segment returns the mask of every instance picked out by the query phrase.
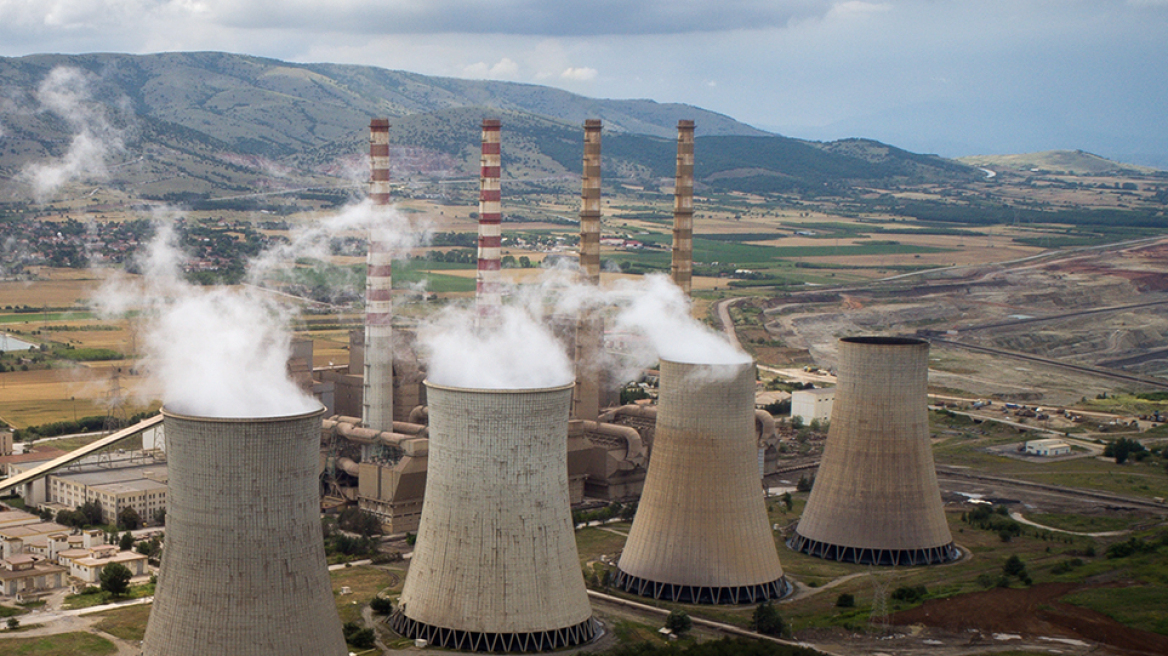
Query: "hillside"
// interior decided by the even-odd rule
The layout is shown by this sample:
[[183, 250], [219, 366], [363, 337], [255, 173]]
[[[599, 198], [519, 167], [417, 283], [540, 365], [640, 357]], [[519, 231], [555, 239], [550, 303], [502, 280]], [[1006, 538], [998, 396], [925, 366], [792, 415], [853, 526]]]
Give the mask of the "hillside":
[[997, 167], [1028, 172], [1059, 173], [1074, 175], [1112, 175], [1135, 174], [1157, 174], [1163, 172], [1153, 168], [1115, 162], [1081, 150], [1055, 150], [1023, 154], [974, 156], [958, 158], [959, 162], [972, 166], [992, 168]]
[[[605, 177], [651, 181], [672, 178], [677, 119], [688, 118], [697, 122], [698, 182], [716, 189], [768, 193], [846, 188], [857, 183], [968, 181], [981, 175], [968, 166], [863, 140], [818, 144], [771, 135], [719, 114], [691, 106], [642, 100], [593, 99], [537, 85], [433, 77], [366, 66], [291, 63], [242, 55], [202, 52], [134, 56], [119, 54], [45, 55], [0, 59], [0, 75], [10, 101], [3, 116], [3, 140], [0, 144], [0, 178], [11, 179], [29, 164], [62, 157], [82, 123], [100, 125], [94, 136], [106, 147], [110, 185], [144, 197], [221, 196], [289, 186], [335, 187], [339, 179], [359, 177], [370, 117], [390, 116], [396, 179], [466, 176], [476, 171], [479, 120], [487, 116], [503, 118], [506, 175], [517, 179], [577, 175], [580, 167], [580, 125], [586, 117], [604, 120]], [[38, 85], [59, 66], [84, 70], [89, 84], [78, 84], [70, 118], [46, 111], [35, 95]], [[7, 195], [23, 195], [15, 182]]]

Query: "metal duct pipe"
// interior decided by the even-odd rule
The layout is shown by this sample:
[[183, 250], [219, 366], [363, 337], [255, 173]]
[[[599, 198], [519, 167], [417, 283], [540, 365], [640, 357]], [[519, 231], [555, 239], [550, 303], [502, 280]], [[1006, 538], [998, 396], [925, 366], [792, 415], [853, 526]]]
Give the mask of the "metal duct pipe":
[[787, 590], [760, 487], [754, 421], [754, 367], [749, 362], [738, 365], [687, 364], [662, 360], [658, 411], [652, 456], [638, 509], [618, 566], [617, 586], [640, 595], [689, 603], [752, 603], [781, 596]]
[[601, 423], [585, 420], [583, 424], [585, 431], [602, 435], [620, 438], [626, 442], [627, 448], [625, 459], [635, 464], [640, 464], [644, 462], [646, 455], [646, 450], [639, 432], [629, 426], [606, 423]]
[[794, 536], [788, 543], [793, 549], [828, 559], [882, 565], [918, 565], [950, 561], [957, 556], [941, 500], [929, 438], [927, 407], [928, 343], [921, 339], [890, 337], [855, 337], [840, 339], [836, 393], [827, 443], [811, 494]]
[[167, 537], [156, 592], [141, 650], [147, 656], [195, 656], [245, 653], [251, 656], [345, 656], [346, 648], [327, 570], [320, 519], [318, 484], [321, 410], [293, 416], [233, 419], [185, 416], [163, 409], [169, 463]]
[[596, 632], [578, 559], [569, 507], [566, 442], [572, 386], [526, 390], [491, 390], [452, 388], [427, 382], [431, 429], [428, 481], [415, 550], [392, 625], [400, 634], [447, 648], [481, 651], [548, 651], [589, 641]]

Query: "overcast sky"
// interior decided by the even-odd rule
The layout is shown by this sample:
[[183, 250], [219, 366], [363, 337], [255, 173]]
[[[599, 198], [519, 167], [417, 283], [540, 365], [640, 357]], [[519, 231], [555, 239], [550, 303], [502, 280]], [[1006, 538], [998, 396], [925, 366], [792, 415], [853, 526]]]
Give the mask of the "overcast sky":
[[365, 64], [428, 74], [548, 84], [593, 97], [641, 98], [693, 104], [790, 136], [824, 139], [863, 135], [916, 151], [957, 155], [1079, 148], [1116, 158], [1168, 167], [1168, 0], [479, 0], [0, 0], [0, 54], [10, 56], [52, 52], [130, 52], [217, 50], [297, 61]]

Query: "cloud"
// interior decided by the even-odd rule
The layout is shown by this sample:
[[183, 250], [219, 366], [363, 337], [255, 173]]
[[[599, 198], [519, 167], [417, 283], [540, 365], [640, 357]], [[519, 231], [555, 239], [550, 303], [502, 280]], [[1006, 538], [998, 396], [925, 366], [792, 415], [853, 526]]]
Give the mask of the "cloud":
[[64, 155], [54, 161], [29, 164], [19, 173], [18, 178], [30, 185], [38, 202], [43, 202], [63, 186], [75, 180], [101, 180], [109, 177], [105, 162], [110, 155], [123, 149], [123, 131], [113, 126], [108, 115], [110, 105], [96, 101], [91, 94], [91, 75], [73, 67], [57, 67], [52, 70], [39, 85], [35, 95], [42, 111], [56, 114], [70, 126], [74, 133], [68, 149]]
[[478, 62], [463, 68], [463, 73], [466, 77], [488, 79], [515, 79], [519, 74], [519, 65], [514, 61], [505, 57], [493, 65], [489, 65], [484, 62]]
[[564, 79], [576, 81], [589, 81], [595, 79], [599, 73], [596, 69], [587, 67], [569, 67], [562, 72], [560, 77]]
[[666, 34], [782, 26], [793, 20], [824, 15], [833, 4], [827, 0], [724, 0], [716, 4], [703, 0], [644, 0], [636, 3], [623, 0], [566, 0], [550, 3], [540, 0], [514, 0], [504, 3], [481, 2], [477, 0], [399, 0], [392, 1], [357, 0], [341, 3], [321, 3], [314, 0], [264, 0], [242, 3], [231, 0], [207, 0], [197, 5], [199, 12], [226, 26], [253, 28], [277, 28], [295, 24], [323, 31], [350, 31], [387, 34], [438, 33], [544, 35]]

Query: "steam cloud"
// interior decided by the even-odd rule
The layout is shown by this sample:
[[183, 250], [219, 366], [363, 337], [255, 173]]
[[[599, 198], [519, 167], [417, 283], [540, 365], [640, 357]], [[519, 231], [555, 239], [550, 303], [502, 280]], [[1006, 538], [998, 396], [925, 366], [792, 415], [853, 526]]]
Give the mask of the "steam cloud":
[[[133, 281], [124, 278], [107, 284], [98, 295], [97, 304], [107, 314], [121, 314], [135, 307], [142, 307], [148, 320], [144, 332], [145, 370], [160, 383], [165, 405], [174, 412], [207, 417], [262, 417], [294, 415], [318, 409], [320, 403], [297, 387], [287, 376], [286, 364], [290, 351], [289, 323], [295, 311], [261, 288], [255, 286], [202, 288], [185, 282], [181, 274], [184, 259], [168, 217], [159, 217], [159, 231], [140, 261], [143, 275]], [[363, 202], [298, 233], [290, 244], [263, 254], [249, 265], [249, 276], [254, 278], [285, 260], [313, 252], [328, 230], [366, 227], [376, 223], [384, 239], [404, 250], [414, 242], [416, 231], [408, 230], [408, 223], [392, 209], [374, 211], [372, 205]]]
[[75, 133], [67, 152], [56, 162], [30, 164], [22, 169], [19, 178], [31, 186], [37, 202], [43, 202], [64, 185], [79, 179], [104, 179], [108, 177], [106, 158], [113, 152], [123, 150], [123, 133], [110, 123], [106, 106], [94, 101], [90, 89], [90, 78], [80, 70], [72, 67], [57, 67], [52, 70], [40, 84], [35, 95], [43, 111], [55, 113], [68, 123]]
[[[625, 379], [661, 358], [684, 363], [715, 365], [740, 365], [749, 363], [751, 358], [691, 316], [689, 298], [664, 275], [649, 275], [635, 281], [623, 281], [608, 289], [580, 283], [573, 270], [553, 268], [544, 274], [538, 284], [510, 289], [512, 302], [504, 307], [496, 321], [480, 323], [472, 307], [451, 307], [420, 327], [418, 338], [429, 360], [429, 377], [434, 383], [458, 387], [489, 389], [517, 389], [549, 387], [571, 383], [575, 374], [565, 345], [554, 337], [547, 325], [561, 318], [573, 322], [578, 313], [586, 310], [606, 314], [611, 328], [636, 334], [642, 339], [629, 341], [630, 350], [617, 359], [606, 359], [585, 365], [616, 372]], [[731, 372], [737, 368], [713, 367], [710, 375]]]

